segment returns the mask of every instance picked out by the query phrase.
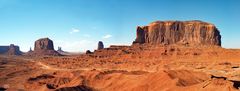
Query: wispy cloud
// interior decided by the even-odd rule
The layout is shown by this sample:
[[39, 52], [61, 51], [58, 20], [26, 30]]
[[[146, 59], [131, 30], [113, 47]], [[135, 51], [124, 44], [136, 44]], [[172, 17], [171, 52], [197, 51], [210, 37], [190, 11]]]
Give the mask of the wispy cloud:
[[65, 41], [59, 40], [55, 42], [55, 47], [59, 46], [63, 48], [62, 49], [65, 51], [74, 52], [85, 52], [86, 50], [90, 50], [92, 51], [97, 48], [97, 43], [98, 42], [94, 41], [83, 39], [84, 40], [79, 40]]
[[102, 37], [103, 39], [107, 39], [112, 37], [112, 35], [108, 34]]
[[70, 34], [76, 33], [79, 32], [79, 29], [73, 28], [72, 29], [70, 32]]

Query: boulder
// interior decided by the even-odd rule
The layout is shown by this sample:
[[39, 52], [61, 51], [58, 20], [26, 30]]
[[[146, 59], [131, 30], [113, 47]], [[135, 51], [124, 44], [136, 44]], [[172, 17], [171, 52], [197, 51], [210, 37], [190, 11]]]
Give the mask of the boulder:
[[104, 42], [100, 41], [98, 43], [98, 50], [105, 48], [104, 47], [103, 43]]
[[210, 45], [221, 46], [221, 36], [219, 31], [216, 27], [216, 26], [210, 23], [194, 20], [196, 21], [158, 21], [151, 23], [147, 26], [138, 26], [137, 29], [137, 35], [135, 41], [134, 40], [133, 44], [156, 44], [167, 45], [174, 44], [193, 45]]

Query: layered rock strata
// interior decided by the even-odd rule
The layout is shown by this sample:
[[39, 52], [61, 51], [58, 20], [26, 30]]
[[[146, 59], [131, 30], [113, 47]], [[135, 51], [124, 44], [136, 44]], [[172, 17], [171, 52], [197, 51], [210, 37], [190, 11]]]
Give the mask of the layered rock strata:
[[205, 22], [201, 21], [195, 21], [159, 21], [153, 22], [146, 26], [138, 26], [137, 29], [137, 36], [133, 44], [159, 44], [166, 45], [175, 44], [194, 45], [212, 45], [221, 46], [221, 36], [219, 31], [216, 27], [216, 26], [210, 23]]

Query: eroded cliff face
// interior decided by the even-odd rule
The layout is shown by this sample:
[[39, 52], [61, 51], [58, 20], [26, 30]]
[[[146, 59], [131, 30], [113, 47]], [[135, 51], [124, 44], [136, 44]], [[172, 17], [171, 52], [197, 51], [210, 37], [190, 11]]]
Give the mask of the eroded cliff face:
[[40, 39], [36, 41], [35, 40], [35, 44], [34, 51], [38, 51], [47, 50], [54, 50], [53, 41], [48, 38], [42, 38]]
[[151, 23], [147, 26], [141, 26], [143, 27], [138, 26], [137, 29], [137, 36], [133, 44], [142, 44], [146, 43], [151, 44], [159, 44], [168, 45], [173, 44], [192, 45], [214, 45], [221, 46], [221, 36], [219, 30], [212, 24], [206, 22], [198, 21], [157, 21], [152, 23]]
[[0, 54], [14, 55], [22, 55], [22, 51], [21, 53], [19, 46], [12, 44], [9, 45], [11, 46], [0, 46]]
[[15, 46], [14, 44], [10, 44], [9, 49], [7, 53], [9, 55], [21, 55], [22, 53], [19, 48], [19, 46]]
[[35, 41], [34, 50], [33, 52], [29, 52], [28, 55], [38, 56], [39, 55], [61, 55], [56, 51], [54, 49], [54, 45], [52, 40], [48, 38], [40, 38], [42, 39], [37, 39], [39, 40]]

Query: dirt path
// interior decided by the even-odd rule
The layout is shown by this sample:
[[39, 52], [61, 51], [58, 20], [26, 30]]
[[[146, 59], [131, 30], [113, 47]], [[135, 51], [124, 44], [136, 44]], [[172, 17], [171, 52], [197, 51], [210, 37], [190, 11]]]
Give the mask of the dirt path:
[[[80, 70], [78, 69], [73, 69], [59, 68], [55, 68], [45, 64], [39, 61], [40, 62], [36, 62], [38, 66], [39, 64], [40, 68], [47, 70], [60, 70], [67, 71]], [[81, 70], [82, 70], [82, 69], [81, 68]]]
[[38, 65], [43, 69], [54, 70], [52, 69], [57, 70], [49, 66], [44, 64], [41, 62], [37, 62]]
[[40, 68], [47, 70], [57, 70], [66, 71], [70, 71], [83, 70], [90, 70], [92, 69], [86, 68], [74, 69], [60, 68], [55, 68], [45, 64], [43, 62], [37, 61], [39, 62], [36, 62], [38, 66], [39, 64]]
[[36, 64], [37, 65], [42, 69], [49, 70], [69, 70], [71, 69], [66, 69], [58, 68], [54, 68], [41, 62], [42, 61], [35, 61], [32, 59], [24, 59], [22, 60], [29, 61]]

